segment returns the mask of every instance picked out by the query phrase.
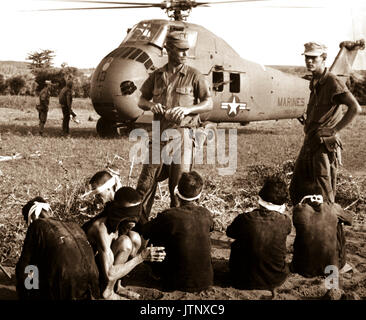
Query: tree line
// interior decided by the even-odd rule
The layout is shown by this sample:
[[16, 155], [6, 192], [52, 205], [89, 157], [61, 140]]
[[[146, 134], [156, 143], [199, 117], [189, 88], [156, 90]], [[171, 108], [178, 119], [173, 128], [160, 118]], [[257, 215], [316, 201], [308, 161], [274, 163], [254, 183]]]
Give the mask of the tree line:
[[[18, 75], [5, 79], [4, 75], [0, 73], [0, 94], [23, 95], [27, 95], [34, 96], [39, 94], [45, 84], [45, 80], [51, 80], [53, 84], [51, 91], [51, 96], [57, 96], [65, 84], [68, 79], [72, 79], [74, 86], [73, 88], [75, 97], [79, 97], [86, 98], [90, 97], [90, 90], [91, 76], [87, 76], [75, 67], [71, 67], [64, 63], [58, 68], [53, 67], [54, 51], [46, 49], [38, 52], [29, 53], [26, 60], [30, 61], [28, 65], [31, 72], [30, 74]], [[366, 71], [360, 71], [358, 72], [353, 72], [347, 82], [347, 85], [361, 105], [366, 105]], [[295, 74], [299, 74], [295, 72], [291, 72]]]
[[53, 67], [54, 51], [46, 49], [36, 52], [29, 53], [25, 59], [29, 61], [28, 66], [31, 72], [20, 75], [16, 75], [6, 79], [4, 75], [0, 73], [0, 94], [37, 96], [45, 85], [45, 80], [51, 80], [53, 84], [51, 88], [51, 96], [58, 96], [59, 92], [65, 85], [67, 80], [73, 80], [73, 89], [75, 97], [89, 98], [90, 94], [90, 90], [91, 76], [87, 76], [77, 68], [68, 66], [67, 63], [63, 63], [60, 68]]

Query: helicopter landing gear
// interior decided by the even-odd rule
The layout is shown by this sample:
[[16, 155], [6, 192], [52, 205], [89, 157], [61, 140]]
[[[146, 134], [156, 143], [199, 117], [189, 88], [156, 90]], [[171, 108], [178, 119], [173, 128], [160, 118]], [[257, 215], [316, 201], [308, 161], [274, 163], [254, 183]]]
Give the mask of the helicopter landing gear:
[[97, 122], [96, 129], [97, 132], [100, 137], [114, 137], [118, 136], [118, 132], [115, 123], [109, 122], [105, 119], [104, 118], [100, 118]]

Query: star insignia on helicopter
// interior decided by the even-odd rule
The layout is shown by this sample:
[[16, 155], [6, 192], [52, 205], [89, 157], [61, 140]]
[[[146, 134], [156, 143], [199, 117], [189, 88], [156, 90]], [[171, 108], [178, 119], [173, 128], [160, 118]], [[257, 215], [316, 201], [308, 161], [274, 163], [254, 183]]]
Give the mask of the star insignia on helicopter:
[[[238, 110], [249, 110], [246, 103], [240, 103], [239, 99], [234, 95], [231, 102], [222, 102], [221, 104], [221, 108], [223, 109], [227, 109], [228, 111], [228, 115], [232, 117], [234, 117], [238, 114]], [[238, 99], [238, 101], [236, 100]]]

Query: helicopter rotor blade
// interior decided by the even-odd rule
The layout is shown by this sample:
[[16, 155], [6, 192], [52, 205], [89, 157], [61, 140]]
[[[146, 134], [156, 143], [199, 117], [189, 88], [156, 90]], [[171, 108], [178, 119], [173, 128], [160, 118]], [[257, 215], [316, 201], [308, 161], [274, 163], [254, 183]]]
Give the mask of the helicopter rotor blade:
[[[208, 5], [216, 4], [237, 3], [244, 3], [259, 2], [263, 2], [272, 1], [270, 0], [228, 0], [226, 1], [209, 1], [199, 2], [193, 1], [191, 2], [195, 4], [195, 6]], [[330, 6], [328, 5], [312, 5], [308, 4], [310, 5], [295, 5], [291, 6], [289, 5], [283, 6], [279, 5], [277, 6], [273, 5], [267, 6], [266, 4], [266, 7], [275, 8], [326, 8]], [[357, 8], [361, 7], [365, 6], [359, 3], [362, 1], [354, 0], [354, 6], [355, 4]], [[348, 1], [346, 6], [349, 6], [348, 2], [352, 4], [353, 2], [349, 1]]]
[[207, 5], [216, 4], [235, 3], [246, 2], [257, 2], [262, 1], [260, 2], [270, 1], [268, 0], [231, 0], [227, 1], [216, 1], [198, 2], [193, 2], [198, 5], [202, 5], [209, 4]]
[[[266, 2], [271, 0], [229, 0], [227, 1], [217, 1], [197, 2], [193, 2], [195, 3], [194, 7], [203, 6], [210, 6], [217, 4], [221, 4], [238, 3], [242, 3], [261, 2]], [[280, 8], [323, 8], [323, 6], [315, 6], [317, 7], [311, 6], [267, 6], [265, 7]]]
[[53, 0], [51, 1], [60, 2], [65, 2], [84, 3], [88, 3], [103, 4], [122, 5], [130, 5], [149, 6], [154, 6], [160, 7], [161, 5], [160, 3], [146, 2], [147, 3], [139, 2], [122, 2], [104, 1], [95, 1], [89, 0], [91, 1], [85, 0]]
[[[107, 7], [93, 7], [75, 8], [65, 8], [53, 9], [49, 9], [31, 10], [32, 11], [63, 11], [82, 10], [90, 10], [109, 9], [123, 9], [140, 8], [144, 8], [157, 7], [155, 6], [149, 5], [146, 5], [142, 6], [119, 6], [111, 7], [113, 6]], [[160, 7], [160, 6], [161, 5], [157, 6]]]

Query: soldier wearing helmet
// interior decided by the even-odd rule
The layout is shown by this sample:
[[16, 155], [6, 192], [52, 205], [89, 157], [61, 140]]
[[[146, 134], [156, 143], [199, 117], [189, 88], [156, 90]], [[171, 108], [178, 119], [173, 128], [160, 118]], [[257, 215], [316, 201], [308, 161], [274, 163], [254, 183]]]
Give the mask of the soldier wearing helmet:
[[[148, 220], [158, 182], [169, 178], [169, 187], [172, 207], [177, 206], [177, 200], [174, 194], [174, 190], [183, 172], [189, 172], [192, 166], [193, 144], [193, 138], [190, 129], [197, 127], [200, 121], [199, 114], [212, 110], [213, 104], [208, 82], [198, 70], [187, 65], [187, 54], [190, 46], [188, 33], [182, 31], [175, 31], [168, 34], [165, 45], [168, 55], [168, 63], [150, 74], [148, 78], [141, 87], [141, 96], [139, 102], [139, 107], [145, 110], [151, 110], [154, 115], [154, 121], [159, 121], [160, 127], [160, 138], [165, 129], [174, 128], [180, 133], [180, 137], [169, 142], [177, 143], [176, 153], [171, 164], [167, 164], [162, 158], [162, 153], [158, 164], [152, 160], [143, 166], [137, 185], [137, 191], [143, 195], [143, 219]], [[174, 161], [176, 154], [181, 163]]]

